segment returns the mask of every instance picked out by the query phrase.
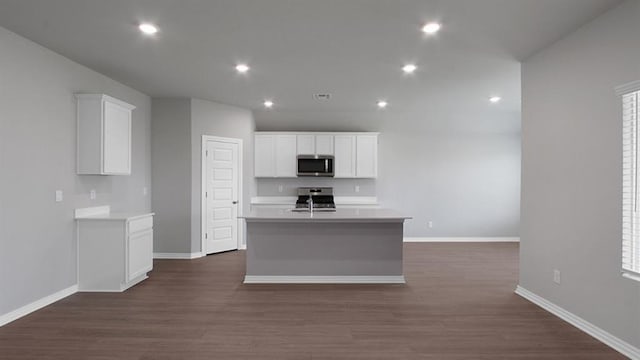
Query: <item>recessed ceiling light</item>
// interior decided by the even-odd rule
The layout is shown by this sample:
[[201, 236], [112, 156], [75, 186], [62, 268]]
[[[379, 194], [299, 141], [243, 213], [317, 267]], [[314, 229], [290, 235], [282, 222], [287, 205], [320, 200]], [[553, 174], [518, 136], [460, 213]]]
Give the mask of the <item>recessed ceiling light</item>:
[[248, 65], [244, 64], [237, 64], [235, 68], [239, 73], [247, 73], [250, 69], [250, 67]]
[[406, 74], [410, 74], [416, 71], [417, 67], [415, 64], [407, 64], [403, 66], [402, 69]]
[[427, 34], [434, 34], [438, 32], [441, 28], [441, 24], [434, 22], [424, 25], [424, 26], [422, 29], [423, 32]]
[[264, 102], [264, 106], [267, 108], [272, 108], [274, 105], [273, 101], [269, 100], [265, 100]]
[[497, 96], [492, 96], [494, 97], [490, 97], [489, 100], [492, 103], [497, 103], [501, 101], [501, 97]]
[[139, 25], [139, 30], [145, 34], [149, 35], [153, 35], [157, 33], [158, 32], [158, 28], [154, 25], [149, 23], [144, 23]]
[[387, 101], [383, 100], [379, 100], [381, 101], [378, 101], [377, 106], [381, 109], [382, 109], [386, 108], [388, 104]]

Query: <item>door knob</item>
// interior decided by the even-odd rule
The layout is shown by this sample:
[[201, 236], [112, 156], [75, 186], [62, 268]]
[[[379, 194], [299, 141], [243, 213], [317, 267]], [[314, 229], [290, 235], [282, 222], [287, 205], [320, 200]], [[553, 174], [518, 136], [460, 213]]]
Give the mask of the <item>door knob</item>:
[[239, 202], [236, 201], [232, 201], [232, 204], [236, 204]]

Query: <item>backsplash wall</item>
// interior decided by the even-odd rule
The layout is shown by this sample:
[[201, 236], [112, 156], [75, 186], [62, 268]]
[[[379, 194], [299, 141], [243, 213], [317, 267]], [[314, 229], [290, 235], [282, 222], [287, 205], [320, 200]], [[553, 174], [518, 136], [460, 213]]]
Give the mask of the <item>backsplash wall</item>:
[[[376, 179], [345, 179], [323, 178], [259, 178], [257, 181], [257, 196], [297, 196], [297, 189], [300, 187], [334, 187], [334, 196], [365, 196], [367, 197], [376, 196]], [[359, 186], [359, 192], [356, 192], [356, 186]], [[278, 191], [280, 186], [282, 186], [282, 192]]]

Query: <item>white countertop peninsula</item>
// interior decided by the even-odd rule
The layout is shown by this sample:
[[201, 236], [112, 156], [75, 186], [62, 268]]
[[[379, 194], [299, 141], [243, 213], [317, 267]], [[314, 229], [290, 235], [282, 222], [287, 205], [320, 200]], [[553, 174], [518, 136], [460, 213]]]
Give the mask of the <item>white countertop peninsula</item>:
[[402, 223], [405, 220], [410, 218], [390, 209], [368, 208], [339, 208], [334, 211], [321, 211], [305, 212], [293, 211], [290, 209], [266, 208], [255, 209], [239, 217], [244, 219], [248, 222], [278, 221], [287, 222], [384, 222], [398, 222]]
[[404, 283], [403, 268], [403, 223], [408, 217], [392, 210], [371, 208], [357, 209], [339, 208], [334, 212], [294, 212], [289, 209], [259, 208], [242, 215], [247, 224], [247, 247], [245, 283], [384, 283], [391, 284]]

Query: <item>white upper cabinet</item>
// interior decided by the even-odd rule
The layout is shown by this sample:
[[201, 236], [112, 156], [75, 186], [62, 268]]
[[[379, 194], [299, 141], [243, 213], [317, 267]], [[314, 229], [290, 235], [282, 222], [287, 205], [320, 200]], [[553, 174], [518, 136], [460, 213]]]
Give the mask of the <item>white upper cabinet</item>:
[[297, 172], [296, 135], [258, 134], [254, 136], [254, 177], [297, 177]]
[[334, 135], [330, 134], [317, 135], [309, 134], [301, 134], [297, 136], [297, 155], [334, 155]]
[[76, 94], [77, 102], [77, 173], [95, 175], [131, 175], [131, 128], [132, 112], [135, 108], [134, 106], [106, 95], [100, 94]]
[[276, 135], [276, 177], [297, 177], [297, 159], [296, 148], [297, 146], [296, 135]]
[[355, 164], [356, 156], [356, 135], [335, 135], [335, 150], [334, 169], [336, 178], [354, 178], [356, 173], [356, 168]]
[[315, 135], [297, 135], [297, 155], [316, 155], [315, 148]]
[[276, 177], [276, 171], [275, 146], [276, 135], [255, 135], [254, 146], [255, 153], [254, 160], [254, 177]]
[[273, 132], [256, 132], [254, 145], [255, 155], [254, 173], [255, 177], [279, 177], [283, 178], [297, 177], [297, 155], [334, 155], [334, 178], [377, 178], [377, 169], [378, 133], [303, 133], [285, 132], [281, 133]]
[[315, 150], [317, 155], [334, 155], [334, 135], [315, 135]]
[[356, 178], [377, 178], [377, 155], [378, 139], [377, 135], [358, 135], [356, 138]]

